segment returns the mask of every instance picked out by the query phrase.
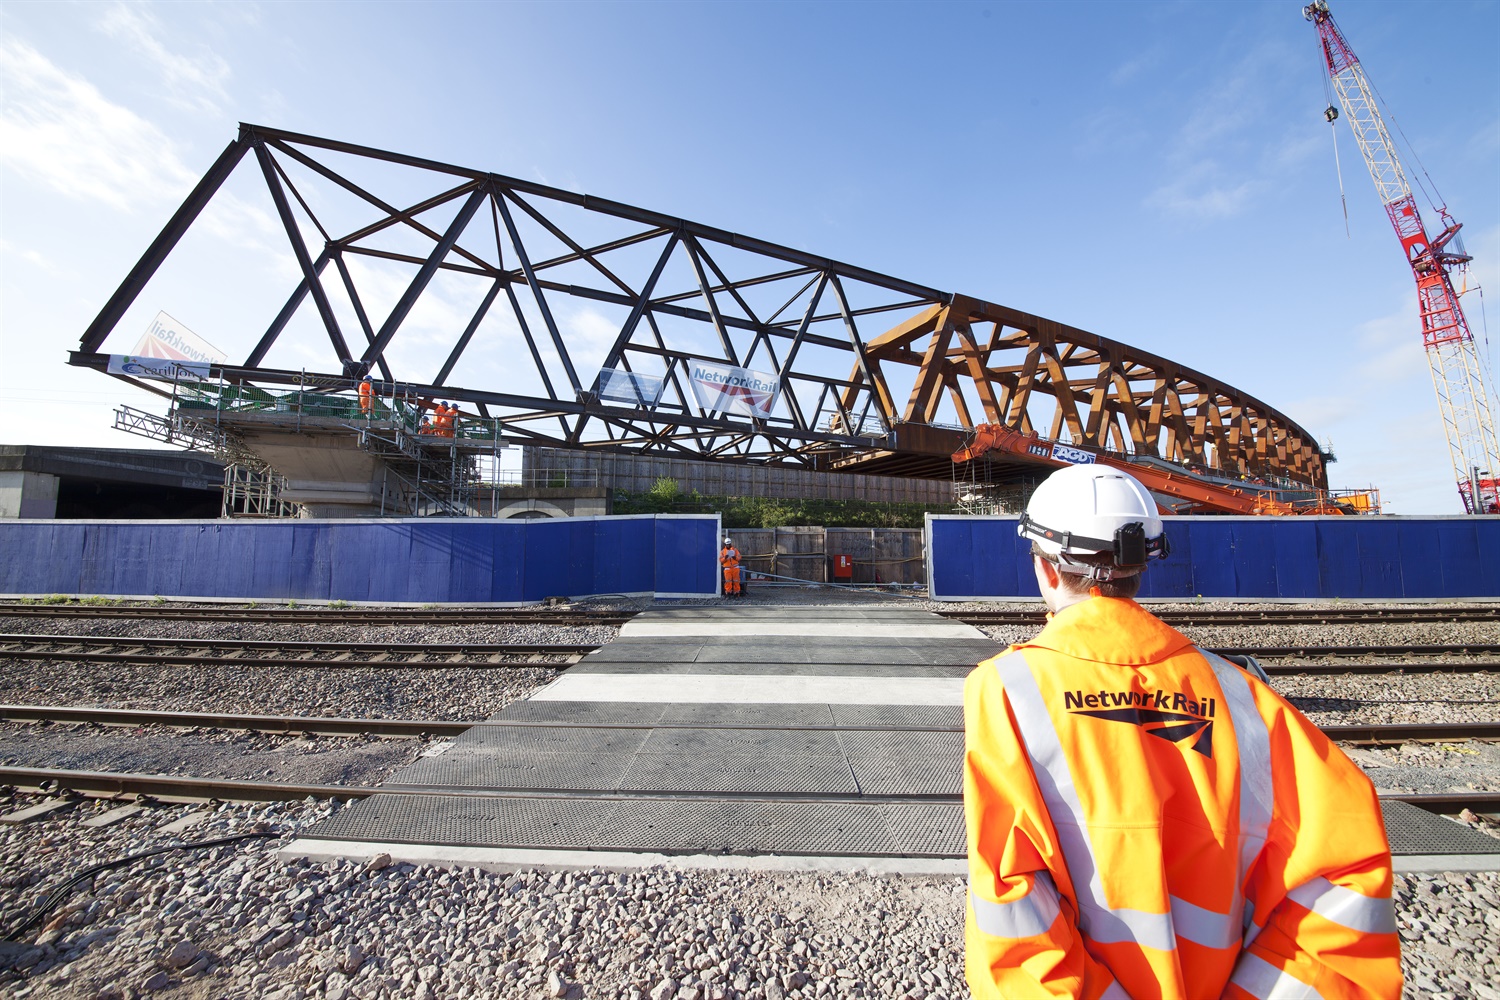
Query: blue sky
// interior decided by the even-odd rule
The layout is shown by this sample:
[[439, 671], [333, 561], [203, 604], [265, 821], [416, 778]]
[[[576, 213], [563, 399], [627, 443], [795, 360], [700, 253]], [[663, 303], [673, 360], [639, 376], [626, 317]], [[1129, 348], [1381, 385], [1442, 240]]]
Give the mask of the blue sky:
[[[1420, 340], [1412, 279], [1343, 122], [1339, 138], [1351, 236], [1346, 239], [1313, 29], [1293, 3], [646, 4], [131, 4], [7, 3], [0, 11], [0, 339], [0, 441], [132, 447], [143, 442], [108, 428], [114, 405], [148, 400], [104, 375], [65, 367], [65, 353], [242, 120], [445, 160], [647, 207], [1046, 316], [1178, 360], [1262, 398], [1334, 446], [1333, 486], [1379, 486], [1391, 514], [1459, 513]], [[1335, 0], [1333, 13], [1460, 222], [1500, 337], [1500, 3], [1381, 3]], [[263, 290], [251, 284], [237, 295], [143, 299], [141, 309], [165, 309], [213, 342]], [[232, 237], [253, 244], [263, 218], [223, 211], [202, 246]], [[1477, 291], [1463, 299], [1477, 336], [1486, 335]], [[136, 321], [107, 345], [126, 352], [144, 324]]]

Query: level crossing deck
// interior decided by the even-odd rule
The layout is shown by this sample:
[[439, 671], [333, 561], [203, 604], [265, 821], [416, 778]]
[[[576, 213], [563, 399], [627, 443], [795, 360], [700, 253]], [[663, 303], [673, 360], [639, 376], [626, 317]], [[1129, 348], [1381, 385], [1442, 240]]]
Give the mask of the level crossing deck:
[[[617, 640], [592, 653], [540, 691], [458, 737], [445, 753], [419, 760], [386, 779], [378, 792], [304, 833], [287, 851], [308, 856], [366, 856], [383, 851], [408, 859], [494, 865], [631, 866], [664, 863], [709, 867], [865, 868], [901, 872], [962, 874], [965, 850], [961, 795], [963, 677], [1001, 647], [976, 629], [923, 611], [898, 608], [727, 607], [648, 611], [623, 626]], [[1387, 803], [1387, 825], [1399, 853], [1469, 855], [1498, 842], [1401, 803]]]

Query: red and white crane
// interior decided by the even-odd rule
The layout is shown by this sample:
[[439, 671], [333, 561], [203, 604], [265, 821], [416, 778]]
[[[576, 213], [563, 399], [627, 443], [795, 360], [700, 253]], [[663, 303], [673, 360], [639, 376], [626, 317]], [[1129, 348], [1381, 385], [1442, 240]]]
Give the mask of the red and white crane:
[[[1374, 93], [1357, 58], [1333, 20], [1326, 0], [1315, 0], [1302, 10], [1319, 32], [1326, 67], [1385, 208], [1399, 238], [1416, 280], [1424, 346], [1428, 357], [1458, 489], [1468, 513], [1500, 514], [1500, 452], [1482, 362], [1449, 273], [1465, 267], [1471, 259], [1455, 239], [1461, 228], [1443, 207], [1437, 208], [1443, 229], [1429, 238], [1391, 136], [1378, 109]], [[1324, 116], [1332, 123], [1339, 113], [1330, 105]]]

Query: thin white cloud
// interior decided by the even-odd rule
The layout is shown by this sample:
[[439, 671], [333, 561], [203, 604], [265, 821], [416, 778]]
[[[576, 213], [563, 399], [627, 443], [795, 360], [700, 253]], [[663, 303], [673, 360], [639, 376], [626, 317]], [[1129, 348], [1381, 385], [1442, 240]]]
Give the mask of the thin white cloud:
[[1162, 170], [1167, 179], [1147, 195], [1143, 204], [1164, 214], [1199, 224], [1239, 215], [1273, 185], [1272, 178], [1309, 158], [1315, 146], [1298, 132], [1276, 127], [1283, 137], [1268, 143], [1262, 137], [1278, 112], [1274, 98], [1294, 62], [1291, 51], [1277, 41], [1254, 46], [1195, 97], [1186, 119], [1166, 145]]
[[98, 28], [111, 38], [121, 42], [152, 66], [167, 88], [167, 98], [178, 105], [192, 109], [217, 113], [228, 98], [224, 85], [230, 75], [230, 67], [224, 59], [211, 50], [195, 57], [171, 51], [161, 42], [164, 27], [144, 6], [120, 3], [108, 8], [98, 23]]
[[1256, 180], [1226, 181], [1222, 176], [1223, 172], [1211, 161], [1201, 161], [1192, 168], [1184, 171], [1173, 181], [1156, 189], [1146, 199], [1147, 206], [1192, 222], [1207, 222], [1238, 215], [1250, 205], [1261, 186]]
[[175, 145], [161, 130], [129, 109], [108, 100], [88, 80], [62, 70], [36, 50], [17, 40], [0, 41], [0, 164], [22, 178], [79, 200], [98, 200], [127, 212], [139, 205], [180, 199], [196, 180], [177, 155]]
[[1165, 46], [1157, 44], [1136, 55], [1114, 69], [1108, 76], [1112, 85], [1121, 86], [1132, 80], [1143, 72], [1154, 68], [1162, 62], [1167, 53]]

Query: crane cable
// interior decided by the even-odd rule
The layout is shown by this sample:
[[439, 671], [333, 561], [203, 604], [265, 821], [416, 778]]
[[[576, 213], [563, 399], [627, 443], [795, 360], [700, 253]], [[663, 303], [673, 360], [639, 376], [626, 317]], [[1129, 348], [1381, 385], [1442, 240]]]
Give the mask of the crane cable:
[[1324, 115], [1330, 127], [1330, 134], [1333, 146], [1347, 240], [1351, 237], [1347, 202], [1343, 180], [1337, 140], [1336, 122], [1338, 113], [1327, 65], [1327, 57], [1321, 34], [1317, 37], [1319, 48], [1319, 58], [1316, 64], [1319, 68], [1319, 74], [1325, 94], [1326, 108]]
[[[1346, 239], [1352, 238], [1350, 231], [1346, 197], [1342, 178], [1341, 165], [1337, 141], [1337, 132], [1334, 118], [1330, 118], [1329, 123], [1335, 156], [1336, 170], [1338, 177], [1341, 201], [1346, 231]], [[1333, 105], [1329, 104], [1330, 110]]]

